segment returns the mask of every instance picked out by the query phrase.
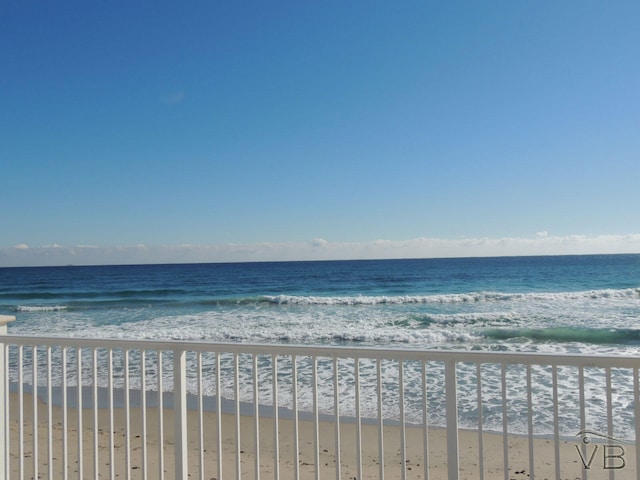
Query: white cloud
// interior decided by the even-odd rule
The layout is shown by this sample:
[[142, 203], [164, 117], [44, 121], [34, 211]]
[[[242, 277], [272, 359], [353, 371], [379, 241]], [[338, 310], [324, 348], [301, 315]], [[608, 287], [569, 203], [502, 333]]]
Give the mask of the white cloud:
[[268, 242], [248, 244], [234, 243], [206, 245], [188, 244], [160, 246], [139, 245], [103, 247], [88, 245], [80, 245], [69, 247], [54, 245], [32, 247], [22, 244], [0, 249], [0, 266], [116, 264], [147, 263], [230, 262], [256, 261], [319, 260], [355, 259], [460, 257], [623, 253], [640, 253], [640, 234], [587, 236], [583, 235], [554, 236], [537, 234], [531, 237], [465, 237], [453, 239], [426, 237], [398, 241], [381, 239], [369, 242], [333, 242], [318, 238], [305, 242]]

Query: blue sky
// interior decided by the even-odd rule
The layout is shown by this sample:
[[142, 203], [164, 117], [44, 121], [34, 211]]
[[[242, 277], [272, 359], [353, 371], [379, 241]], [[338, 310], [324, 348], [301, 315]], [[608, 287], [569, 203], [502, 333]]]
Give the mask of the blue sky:
[[9, 0], [0, 3], [0, 266], [54, 264], [267, 260], [384, 257], [640, 252], [640, 134], [640, 3], [634, 1], [372, 2], [85, 2]]

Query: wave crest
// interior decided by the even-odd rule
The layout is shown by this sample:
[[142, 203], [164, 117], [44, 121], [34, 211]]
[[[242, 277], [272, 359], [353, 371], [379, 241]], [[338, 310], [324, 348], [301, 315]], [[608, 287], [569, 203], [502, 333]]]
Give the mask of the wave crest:
[[61, 311], [69, 309], [64, 305], [19, 305], [14, 309], [18, 312], [44, 312]]
[[283, 295], [261, 297], [261, 301], [281, 305], [368, 305], [391, 304], [443, 304], [492, 302], [540, 300], [545, 301], [604, 299], [617, 299], [640, 298], [640, 288], [618, 289], [620, 290], [610, 289], [570, 292], [511, 293], [497, 292], [476, 292], [453, 294], [418, 295], [382, 296], [336, 296], [332, 297]]

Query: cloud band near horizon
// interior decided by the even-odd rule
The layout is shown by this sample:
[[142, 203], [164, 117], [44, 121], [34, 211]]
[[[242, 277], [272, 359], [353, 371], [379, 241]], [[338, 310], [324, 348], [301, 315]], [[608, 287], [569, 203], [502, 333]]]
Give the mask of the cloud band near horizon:
[[425, 237], [406, 240], [379, 240], [368, 242], [334, 242], [319, 238], [305, 242], [267, 242], [247, 244], [233, 243], [206, 245], [183, 244], [177, 245], [158, 245], [102, 246], [80, 245], [72, 246], [50, 245], [34, 247], [24, 244], [0, 248], [0, 267], [76, 265], [172, 263], [201, 263], [234, 262], [314, 260], [472, 257], [589, 254], [640, 253], [640, 234], [608, 235], [589, 236], [585, 235], [551, 236], [544, 232], [540, 232], [533, 237], [475, 238], [446, 239]]

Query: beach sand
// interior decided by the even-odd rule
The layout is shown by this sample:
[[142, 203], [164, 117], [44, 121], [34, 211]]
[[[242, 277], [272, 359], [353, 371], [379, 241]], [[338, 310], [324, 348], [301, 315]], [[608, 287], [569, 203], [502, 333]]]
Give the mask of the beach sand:
[[[68, 409], [66, 463], [64, 450], [62, 409], [53, 406], [50, 428], [45, 404], [38, 402], [38, 460], [34, 462], [33, 419], [32, 397], [26, 393], [24, 397], [23, 453], [19, 449], [18, 396], [12, 393], [10, 400], [11, 479], [33, 478], [35, 462], [39, 478], [61, 478], [65, 467], [70, 478], [78, 478], [78, 409]], [[299, 420], [299, 458], [294, 457], [294, 422], [292, 418], [279, 418], [279, 464], [274, 463], [274, 421], [272, 417], [261, 417], [259, 421], [260, 451], [260, 478], [275, 478], [276, 466], [281, 479], [296, 479], [296, 462], [300, 479], [313, 479], [319, 467], [319, 478], [337, 479], [335, 422], [321, 420], [318, 424], [319, 446], [318, 450], [319, 464], [316, 465], [314, 421]], [[203, 446], [204, 470], [200, 471], [198, 413], [195, 409], [188, 411], [189, 478], [218, 479], [236, 478], [237, 453], [240, 452], [241, 479], [256, 478], [255, 419], [251, 416], [240, 416], [240, 446], [236, 441], [236, 423], [233, 414], [221, 414], [222, 454], [218, 459], [217, 417], [215, 412], [204, 412]], [[114, 409], [113, 452], [114, 478], [151, 479], [161, 478], [160, 469], [165, 470], [164, 478], [175, 478], [173, 420], [173, 410], [164, 409], [164, 466], [160, 461], [159, 432], [160, 418], [158, 409], [149, 407], [147, 411], [147, 432], [146, 453], [142, 440], [142, 416], [140, 408], [131, 408], [130, 435], [126, 434], [126, 412], [122, 409]], [[388, 479], [403, 479], [403, 470], [407, 479], [447, 479], [446, 431], [441, 428], [430, 428], [428, 435], [428, 473], [426, 469], [424, 450], [424, 428], [411, 426], [406, 427], [406, 454], [404, 463], [401, 451], [401, 428], [396, 425], [384, 425], [384, 477]], [[485, 432], [482, 436], [483, 449], [482, 470], [485, 478], [531, 479], [556, 479], [555, 444], [553, 439], [533, 438], [534, 472], [530, 470], [528, 437], [507, 436], [508, 470], [505, 476], [503, 435]], [[581, 445], [580, 438], [560, 440], [560, 479], [583, 478], [584, 463], [590, 463], [588, 479], [609, 478], [610, 469], [602, 467], [625, 467], [615, 469], [615, 479], [635, 478], [635, 446], [629, 445], [606, 449], [604, 445], [588, 444], [581, 457], [576, 447]], [[380, 479], [380, 465], [377, 424], [362, 423], [362, 469], [359, 475], [357, 448], [357, 424], [352, 421], [340, 421], [340, 479]], [[98, 476], [94, 472], [94, 409], [83, 409], [81, 442], [83, 451], [82, 478], [110, 478], [111, 471], [109, 415], [107, 409], [98, 409]], [[481, 479], [481, 461], [479, 457], [479, 436], [477, 431], [459, 430], [460, 479]], [[53, 450], [50, 476], [48, 461], [48, 436], [51, 430]], [[222, 471], [221, 477], [218, 468], [219, 460]]]

